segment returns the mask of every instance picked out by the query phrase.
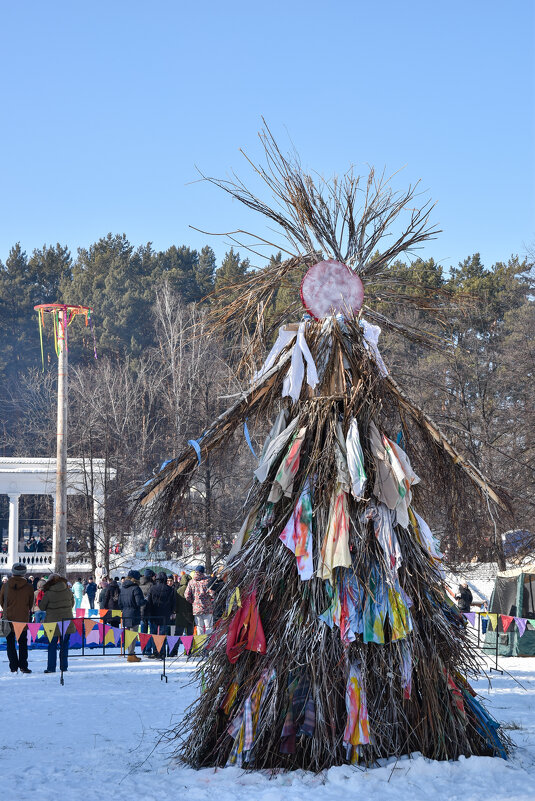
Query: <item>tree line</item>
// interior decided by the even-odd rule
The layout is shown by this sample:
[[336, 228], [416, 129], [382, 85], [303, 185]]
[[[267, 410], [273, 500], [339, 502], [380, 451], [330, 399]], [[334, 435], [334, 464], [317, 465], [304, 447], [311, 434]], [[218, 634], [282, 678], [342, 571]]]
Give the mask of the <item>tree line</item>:
[[[229, 403], [228, 397], [241, 389], [235, 371], [237, 340], [230, 335], [219, 340], [207, 333], [206, 313], [235, 289], [255, 267], [231, 248], [219, 266], [209, 245], [198, 251], [183, 245], [156, 252], [150, 244], [134, 248], [124, 235], [108, 235], [73, 257], [65, 245], [44, 246], [28, 256], [17, 243], [0, 266], [0, 398], [2, 405], [2, 455], [47, 456], [55, 452], [55, 395], [56, 367], [50, 328], [45, 334], [45, 369], [42, 373], [35, 304], [60, 301], [93, 306], [98, 359], [94, 360], [91, 334], [77, 322], [70, 328], [69, 456], [105, 457], [118, 476], [106, 489], [105, 546], [128, 530], [127, 513], [133, 489], [148, 478], [161, 462], [176, 455], [191, 438], [195, 439]], [[515, 514], [511, 527], [535, 529], [535, 449], [533, 383], [535, 363], [533, 262], [517, 257], [486, 267], [477, 253], [447, 271], [431, 258], [392, 264], [399, 292], [380, 301], [396, 321], [432, 332], [443, 347], [431, 351], [385, 330], [379, 346], [394, 376], [467, 457], [511, 496]], [[209, 562], [212, 542], [224, 547], [239, 524], [240, 509], [255, 463], [239, 431], [231, 450], [201, 463], [196, 482], [176, 524], [177, 532], [197, 531]], [[451, 560], [493, 557], [499, 531], [490, 528], [467, 538], [452, 525], [441, 531], [443, 547]], [[408, 306], [399, 299], [410, 294], [425, 301], [427, 293], [443, 293], [459, 303], [447, 306], [441, 318], [430, 322], [422, 302]], [[86, 508], [71, 517], [79, 541], [92, 553], [95, 543], [90, 506], [91, 478], [89, 474]], [[272, 302], [274, 315], [278, 307], [294, 300], [299, 286], [283, 285]], [[176, 542], [160, 543], [160, 547], [176, 551]], [[252, 433], [261, 441], [261, 427]]]

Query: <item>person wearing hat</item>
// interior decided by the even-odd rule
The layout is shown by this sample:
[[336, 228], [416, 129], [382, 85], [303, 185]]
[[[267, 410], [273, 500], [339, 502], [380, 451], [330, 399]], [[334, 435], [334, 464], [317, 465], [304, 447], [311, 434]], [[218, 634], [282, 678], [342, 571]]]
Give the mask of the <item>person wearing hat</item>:
[[[167, 586], [167, 574], [162, 571], [158, 575], [148, 594], [147, 603], [150, 609], [150, 627], [151, 633], [168, 634], [170, 633], [169, 629], [171, 616], [174, 612], [175, 604], [175, 592], [174, 587]], [[156, 648], [154, 650], [154, 657], [157, 658], [158, 654]], [[159, 658], [163, 658], [161, 653]]]
[[[144, 613], [141, 620], [140, 629], [140, 633], [157, 633], [157, 628], [152, 629], [150, 625], [151, 608], [148, 599], [150, 590], [154, 584], [155, 578], [155, 573], [151, 568], [146, 568], [141, 575], [139, 585], [144, 597], [145, 601]], [[152, 655], [154, 646], [151, 638], [144, 649], [142, 649], [142, 655]]]
[[458, 608], [460, 612], [469, 612], [473, 599], [472, 593], [471, 592], [466, 581], [460, 583], [458, 592], [455, 597], [458, 603]]
[[214, 593], [209, 587], [209, 579], [205, 574], [205, 567], [201, 565], [195, 568], [192, 578], [188, 585], [184, 596], [186, 601], [191, 603], [196, 628], [198, 634], [207, 634], [211, 633], [213, 622], [213, 599]]
[[[45, 623], [55, 623], [71, 619], [75, 599], [66, 579], [58, 574], [52, 574], [43, 587], [43, 596], [39, 602], [39, 609], [45, 612]], [[49, 642], [47, 656], [47, 668], [44, 673], [55, 673], [57, 662], [57, 644], [59, 638], [60, 644], [60, 670], [63, 672], [68, 670], [68, 650], [70, 635], [76, 630], [72, 619], [65, 631], [60, 637], [56, 632]]]
[[[122, 611], [123, 622], [124, 628], [134, 629], [138, 628], [145, 609], [146, 602], [139, 584], [140, 580], [140, 573], [136, 570], [131, 570], [124, 582], [121, 588], [119, 598], [119, 607]], [[135, 640], [129, 647], [127, 662], [138, 662], [142, 660], [135, 655]]]
[[[33, 588], [26, 579], [26, 565], [22, 563], [15, 563], [12, 568], [12, 576], [2, 586], [0, 590], [0, 602], [5, 618], [9, 621], [25, 623], [29, 622], [34, 596]], [[11, 673], [16, 673], [20, 669], [21, 673], [28, 674], [32, 672], [28, 667], [28, 650], [26, 628], [21, 634], [18, 643], [18, 655], [16, 647], [16, 636], [12, 625], [11, 631], [6, 638], [6, 646]]]

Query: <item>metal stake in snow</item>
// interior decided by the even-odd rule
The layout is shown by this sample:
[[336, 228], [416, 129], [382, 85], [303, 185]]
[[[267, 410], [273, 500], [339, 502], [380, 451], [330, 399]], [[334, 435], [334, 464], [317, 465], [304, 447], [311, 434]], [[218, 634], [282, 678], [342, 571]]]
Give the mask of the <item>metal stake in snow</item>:
[[34, 307], [38, 311], [42, 354], [44, 367], [42, 336], [45, 312], [53, 316], [55, 345], [58, 361], [57, 429], [56, 473], [55, 528], [53, 542], [53, 559], [54, 571], [66, 577], [67, 507], [67, 443], [68, 421], [68, 327], [76, 315], [84, 314], [86, 326], [91, 325], [91, 308], [83, 306], [73, 306], [65, 304], [42, 304]]

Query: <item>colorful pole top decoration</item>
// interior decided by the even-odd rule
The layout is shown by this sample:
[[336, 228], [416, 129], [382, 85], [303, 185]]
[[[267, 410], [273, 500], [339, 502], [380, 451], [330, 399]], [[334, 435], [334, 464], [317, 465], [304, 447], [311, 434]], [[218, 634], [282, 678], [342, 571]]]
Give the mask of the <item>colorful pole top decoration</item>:
[[96, 341], [92, 319], [92, 308], [88, 306], [56, 303], [47, 303], [45, 304], [39, 304], [34, 307], [38, 314], [42, 362], [44, 371], [44, 362], [43, 341], [44, 315], [50, 314], [53, 320], [55, 348], [57, 356], [59, 356], [60, 341], [66, 341], [66, 332], [68, 328], [77, 315], [82, 315], [85, 319], [85, 326], [90, 328], [93, 336], [94, 356], [97, 360]]

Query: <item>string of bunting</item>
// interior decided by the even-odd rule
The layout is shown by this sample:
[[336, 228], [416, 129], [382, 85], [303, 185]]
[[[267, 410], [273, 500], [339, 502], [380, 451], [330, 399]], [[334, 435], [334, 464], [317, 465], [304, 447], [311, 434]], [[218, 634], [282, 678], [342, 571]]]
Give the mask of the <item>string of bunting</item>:
[[[38, 622], [32, 623], [9, 621], [13, 627], [16, 639], [19, 640], [25, 629], [27, 629], [28, 645], [34, 642], [44, 634], [50, 643], [54, 637], [62, 637], [69, 633], [68, 628], [73, 626], [80, 638], [85, 636], [86, 644], [119, 646], [123, 644], [126, 650], [138, 639], [141, 647], [145, 648], [151, 639], [159, 654], [167, 642], [170, 653], [180, 640], [183, 645], [187, 655], [193, 654], [201, 650], [209, 635], [173, 635], [144, 633], [131, 629], [123, 628], [100, 622], [95, 618], [76, 618], [56, 622]], [[105, 613], [109, 610], [100, 610], [101, 616]]]
[[520, 617], [482, 611], [476, 612], [464, 612], [462, 613], [471, 625], [475, 627], [475, 623], [476, 615], [488, 619], [493, 631], [497, 629], [498, 618], [500, 618], [503, 633], [507, 632], [514, 621], [516, 623], [520, 638], [524, 635], [528, 622], [535, 630], [535, 619], [524, 618]]
[[[76, 618], [58, 622], [42, 623], [30, 623], [11, 621], [17, 641], [27, 627], [28, 644], [35, 642], [43, 633], [50, 643], [55, 636], [65, 636], [71, 623], [80, 637], [85, 636], [85, 644], [120, 646], [122, 643], [127, 650], [137, 639], [144, 650], [151, 639], [159, 654], [166, 642], [170, 653], [180, 639], [187, 655], [196, 653], [202, 649], [208, 635], [170, 635], [145, 633], [100, 622], [94, 618]], [[524, 634], [528, 623], [535, 629], [535, 619], [481, 611], [475, 612], [463, 612], [464, 616], [471, 625], [475, 627], [476, 615], [488, 619], [492, 630], [496, 630], [499, 617], [502, 626], [502, 630], [505, 634], [514, 622], [521, 638]], [[100, 609], [100, 618], [104, 617], [108, 611], [117, 616], [121, 615], [120, 610], [110, 610]]]

